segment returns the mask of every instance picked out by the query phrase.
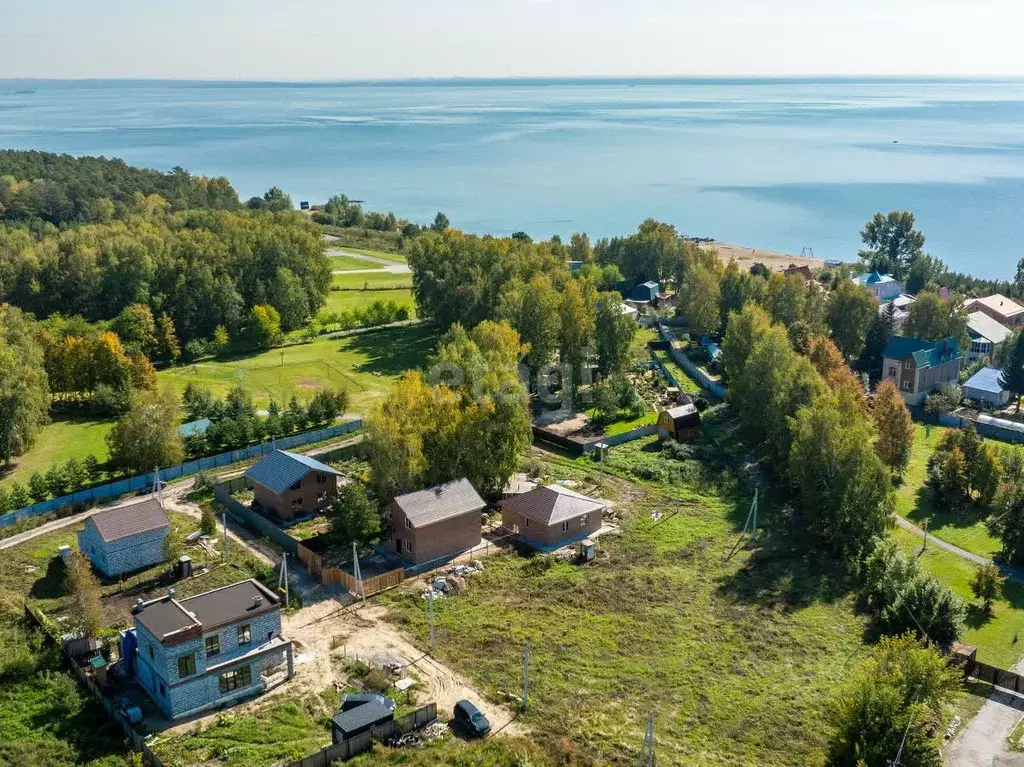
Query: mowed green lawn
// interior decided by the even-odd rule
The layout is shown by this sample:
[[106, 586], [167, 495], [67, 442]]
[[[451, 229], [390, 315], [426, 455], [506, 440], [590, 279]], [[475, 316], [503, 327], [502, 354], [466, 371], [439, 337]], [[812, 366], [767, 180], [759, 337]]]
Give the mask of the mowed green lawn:
[[55, 463], [59, 464], [72, 457], [83, 458], [92, 453], [102, 464], [107, 458], [108, 452], [104, 438], [113, 426], [113, 420], [67, 419], [54, 421], [42, 429], [32, 449], [26, 454], [15, 459], [9, 467], [0, 466], [0, 487], [8, 486], [15, 482], [26, 483], [30, 475], [36, 471], [45, 472]]
[[[349, 247], [347, 246], [336, 246], [341, 250], [351, 253], [355, 253], [373, 257], [397, 263], [404, 263], [408, 260], [404, 254], [389, 252], [370, 249]], [[332, 248], [328, 248], [329, 255]]]
[[917, 556], [921, 568], [952, 588], [969, 606], [966, 628], [962, 641], [978, 646], [978, 661], [1008, 669], [1024, 655], [1024, 585], [1008, 580], [1003, 582], [1000, 599], [995, 602], [991, 614], [985, 614], [971, 592], [970, 584], [978, 566], [930, 544], [922, 554], [922, 540], [907, 531], [897, 528], [892, 533], [903, 550]]
[[[607, 475], [603, 490], [596, 490], [598, 466], [592, 459], [568, 460], [545, 456], [546, 479], [576, 478], [581, 492], [610, 496], [621, 519], [622, 535], [599, 537], [597, 561], [587, 565], [510, 553], [488, 558], [484, 572], [468, 577], [466, 594], [436, 602], [437, 656], [473, 680], [489, 697], [500, 701], [503, 691], [521, 694], [523, 643], [530, 644], [530, 707], [520, 718], [551, 756], [573, 753], [573, 764], [634, 764], [648, 713], [654, 712], [659, 764], [784, 765], [823, 763], [828, 735], [826, 712], [834, 690], [864, 653], [866, 617], [855, 612], [853, 595], [834, 587], [834, 581], [809, 560], [803, 543], [781, 528], [769, 535], [759, 553], [742, 546], [730, 557], [751, 500], [701, 493], [689, 485], [681, 489], [656, 482], [629, 482]], [[390, 619], [399, 623], [422, 649], [428, 646], [429, 626], [426, 604], [417, 591], [404, 590], [384, 595]], [[665, 467], [654, 438], [611, 449], [606, 470], [614, 475], [620, 461]], [[770, 526], [779, 514], [764, 503], [762, 520]]]
[[345, 388], [351, 395], [350, 411], [360, 412], [375, 398], [381, 395], [405, 370], [420, 367], [435, 345], [435, 330], [425, 326], [377, 329], [340, 339], [321, 338], [310, 343], [269, 350], [261, 354], [222, 360], [210, 360], [191, 365], [184, 365], [159, 373], [159, 380], [180, 394], [189, 383], [208, 388], [218, 396], [223, 396], [233, 387], [240, 384], [250, 389], [257, 404], [264, 406], [273, 398], [280, 402], [288, 400], [294, 394], [307, 398], [319, 387]]
[[378, 268], [378, 263], [349, 255], [328, 251], [328, 256], [332, 270], [353, 270], [374, 269]]
[[[986, 520], [969, 511], [963, 512], [940, 507], [934, 504], [926, 487], [928, 460], [944, 434], [948, 429], [944, 427], [915, 424], [915, 439], [910, 463], [897, 492], [897, 512], [921, 528], [928, 519], [928, 530], [938, 538], [977, 554], [991, 558], [1001, 549], [1001, 542]], [[990, 444], [1003, 448], [1018, 450], [1023, 448], [992, 440]]]
[[411, 289], [400, 289], [398, 290], [353, 290], [333, 291], [329, 292], [325, 310], [331, 312], [351, 311], [357, 309], [363, 308], [377, 301], [393, 301], [400, 304], [409, 306], [413, 311], [413, 317], [415, 304]]
[[357, 290], [368, 290], [386, 288], [412, 288], [411, 274], [397, 274], [383, 270], [370, 272], [349, 274], [339, 274], [333, 275], [333, 284], [338, 288]]

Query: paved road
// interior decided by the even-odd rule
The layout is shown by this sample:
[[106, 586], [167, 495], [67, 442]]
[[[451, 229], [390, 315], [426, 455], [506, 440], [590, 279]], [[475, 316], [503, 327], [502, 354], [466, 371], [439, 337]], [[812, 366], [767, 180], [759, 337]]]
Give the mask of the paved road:
[[[1024, 713], [1024, 699], [1015, 693], [994, 687], [991, 693], [979, 712], [964, 728], [945, 750], [944, 761], [947, 767], [1008, 767], [1012, 765], [1024, 765], [1024, 754], [1014, 753], [1008, 749], [1006, 738]], [[1012, 670], [1019, 673], [1024, 671], [1024, 661], [1020, 661]]]
[[334, 270], [333, 274], [354, 274], [385, 271], [395, 274], [409, 274], [411, 270], [407, 263], [391, 261], [381, 258], [337, 248], [329, 248], [327, 252], [328, 256], [335, 255], [348, 257], [376, 265], [372, 268], [351, 270]]
[[[939, 548], [977, 565], [996, 564], [1003, 575], [1011, 580], [1024, 584], [1024, 570], [1009, 566], [996, 563], [980, 555], [970, 552], [937, 538], [933, 535], [928, 535], [928, 545]], [[924, 539], [925, 535], [924, 531], [899, 515], [893, 515], [899, 526], [920, 538]]]

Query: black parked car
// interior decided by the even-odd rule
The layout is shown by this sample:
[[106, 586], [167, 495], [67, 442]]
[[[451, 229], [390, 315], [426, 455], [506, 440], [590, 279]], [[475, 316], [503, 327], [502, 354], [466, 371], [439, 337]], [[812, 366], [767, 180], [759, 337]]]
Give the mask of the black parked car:
[[456, 703], [454, 707], [454, 724], [463, 730], [469, 737], [482, 737], [490, 733], [491, 725], [487, 718], [470, 701], [463, 699]]

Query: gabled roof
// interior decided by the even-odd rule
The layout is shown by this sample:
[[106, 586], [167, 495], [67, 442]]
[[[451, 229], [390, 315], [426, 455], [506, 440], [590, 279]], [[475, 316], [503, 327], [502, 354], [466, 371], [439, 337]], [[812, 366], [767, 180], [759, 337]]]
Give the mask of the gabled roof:
[[935, 366], [961, 357], [960, 349], [956, 340], [951, 337], [932, 342], [919, 339], [896, 336], [892, 336], [883, 352], [883, 358], [902, 360], [913, 356], [917, 367], [922, 368]]
[[556, 524], [590, 513], [596, 513], [604, 509], [606, 504], [556, 484], [544, 486], [505, 501], [501, 504], [503, 509], [511, 509], [546, 526]]
[[468, 480], [463, 478], [422, 490], [395, 497], [394, 502], [414, 527], [421, 527], [439, 522], [468, 513], [481, 511], [486, 505]]
[[997, 313], [1009, 318], [1024, 312], [1024, 307], [1004, 295], [998, 293], [985, 297], [971, 299], [966, 302], [969, 308], [975, 305], [982, 305]]
[[892, 283], [896, 282], [895, 278], [890, 275], [882, 275], [876, 271], [863, 273], [853, 279], [860, 284], [869, 286], [871, 285]]
[[972, 337], [982, 337], [995, 344], [1001, 344], [1013, 336], [1013, 331], [1003, 325], [982, 311], [969, 313], [967, 325]]
[[634, 315], [638, 314], [638, 310], [634, 308], [623, 302], [624, 303], [620, 303], [620, 313], [624, 315]]
[[1000, 394], [1005, 390], [1000, 381], [1002, 374], [1001, 370], [989, 367], [984, 367], [976, 373], [963, 384], [964, 388], [969, 388], [994, 394]]
[[195, 435], [204, 434], [212, 424], [210, 418], [204, 418], [182, 424], [178, 427], [178, 431], [181, 436], [186, 438]]
[[105, 542], [111, 542], [156, 529], [169, 526], [169, 520], [156, 496], [150, 496], [138, 501], [96, 513], [89, 518]]
[[327, 465], [307, 456], [282, 450], [275, 450], [247, 470], [245, 476], [254, 482], [266, 488], [278, 496], [312, 471], [341, 476], [340, 472]]
[[691, 403], [685, 403], [665, 411], [673, 421], [673, 427], [675, 428], [692, 426], [700, 424], [700, 415], [695, 405]]
[[798, 274], [806, 280], [812, 280], [813, 276], [809, 266], [807, 265], [801, 265], [799, 266], [791, 264], [781, 272], [787, 277]]
[[916, 302], [916, 297], [901, 293], [889, 301], [892, 303], [899, 309], [903, 309]]
[[373, 725], [391, 720], [394, 712], [385, 704], [379, 701], [369, 701], [347, 711], [341, 712], [333, 717], [332, 722], [341, 732], [346, 734], [356, 732]]

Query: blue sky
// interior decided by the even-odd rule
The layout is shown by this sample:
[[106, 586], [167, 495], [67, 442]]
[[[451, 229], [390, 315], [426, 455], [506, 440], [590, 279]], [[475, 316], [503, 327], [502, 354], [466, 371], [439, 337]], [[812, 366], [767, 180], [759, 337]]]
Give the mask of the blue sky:
[[0, 0], [0, 78], [43, 77], [207, 78], [289, 80], [479, 76], [906, 74], [1024, 75], [1019, 36], [1024, 10], [1019, 0], [591, 0], [306, 0], [174, 0], [167, 2], [112, 0]]

